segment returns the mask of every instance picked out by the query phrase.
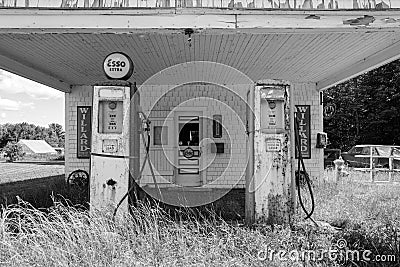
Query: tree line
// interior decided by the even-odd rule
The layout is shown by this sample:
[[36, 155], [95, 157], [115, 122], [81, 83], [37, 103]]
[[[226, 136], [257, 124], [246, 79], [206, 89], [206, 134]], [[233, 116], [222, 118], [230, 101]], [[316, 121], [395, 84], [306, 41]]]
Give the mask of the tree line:
[[65, 133], [62, 126], [60, 124], [54, 123], [49, 124], [48, 127], [39, 126], [25, 122], [12, 124], [13, 123], [8, 123], [0, 125], [0, 149], [4, 148], [9, 142], [17, 142], [22, 139], [35, 140], [44, 140], [52, 146], [55, 147], [64, 147], [65, 141]]
[[336, 106], [336, 113], [332, 118], [328, 119], [324, 118], [324, 131], [328, 133], [329, 144], [328, 148], [340, 148], [342, 151], [346, 151], [353, 146], [357, 144], [390, 145], [400, 145], [400, 61], [395, 61], [352, 79], [325, 91], [324, 92], [324, 105], [333, 104]]

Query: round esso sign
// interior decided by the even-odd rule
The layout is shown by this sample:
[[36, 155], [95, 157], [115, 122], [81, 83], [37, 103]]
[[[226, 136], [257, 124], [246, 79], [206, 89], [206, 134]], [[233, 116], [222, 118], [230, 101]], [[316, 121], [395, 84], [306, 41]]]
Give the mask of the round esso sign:
[[114, 79], [123, 80], [128, 80], [132, 74], [133, 72], [133, 63], [131, 59], [126, 54], [119, 52], [116, 52], [109, 54], [105, 59], [103, 63], [103, 68], [104, 72], [108, 79], [111, 79], [116, 80]]

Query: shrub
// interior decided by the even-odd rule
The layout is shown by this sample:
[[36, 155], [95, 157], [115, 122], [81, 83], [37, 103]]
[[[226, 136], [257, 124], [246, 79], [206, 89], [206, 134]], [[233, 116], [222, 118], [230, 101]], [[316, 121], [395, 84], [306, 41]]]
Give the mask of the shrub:
[[23, 157], [24, 153], [23, 154], [22, 146], [16, 143], [16, 142], [11, 141], [7, 143], [7, 145], [3, 148], [3, 152], [7, 160], [7, 162], [13, 162], [22, 157]]

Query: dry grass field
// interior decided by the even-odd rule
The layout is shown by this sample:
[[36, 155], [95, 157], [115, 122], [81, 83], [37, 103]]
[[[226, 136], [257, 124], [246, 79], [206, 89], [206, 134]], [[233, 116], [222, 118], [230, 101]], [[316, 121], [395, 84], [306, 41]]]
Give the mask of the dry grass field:
[[51, 176], [61, 175], [65, 173], [64, 162], [59, 162], [55, 161], [53, 162], [32, 162], [28, 163], [24, 162], [16, 162], [12, 163], [0, 162], [0, 184], [15, 182], [23, 180], [33, 179], [46, 177]]
[[[186, 220], [174, 219], [160, 208], [144, 204], [133, 210], [132, 216], [118, 217], [113, 221], [110, 213], [95, 210], [85, 211], [57, 203], [45, 213], [25, 204], [4, 208], [0, 217], [0, 266], [168, 266], [338, 266], [400, 266], [399, 244], [400, 232], [400, 186], [382, 185], [352, 182], [351, 175], [338, 184], [319, 182], [313, 183], [316, 202], [315, 220], [323, 221], [337, 227], [317, 227], [310, 221], [303, 221], [301, 212], [296, 216], [294, 225], [290, 227], [258, 225], [249, 229], [238, 222], [225, 222], [210, 210], [208, 214], [198, 215], [187, 209], [182, 215]], [[346, 240], [346, 247], [339, 252], [354, 251], [371, 251], [367, 260], [360, 260], [324, 257], [310, 260], [301, 257], [303, 252], [337, 249], [338, 240]], [[265, 255], [272, 251], [282, 250], [288, 252], [284, 258], [276, 256], [270, 259]], [[389, 261], [381, 262], [374, 261], [376, 255], [395, 255]]]

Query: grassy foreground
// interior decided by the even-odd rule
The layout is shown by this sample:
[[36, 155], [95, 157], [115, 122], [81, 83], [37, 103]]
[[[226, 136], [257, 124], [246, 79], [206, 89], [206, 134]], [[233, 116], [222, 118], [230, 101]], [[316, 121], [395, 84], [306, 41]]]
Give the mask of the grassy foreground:
[[[4, 208], [0, 217], [0, 266], [196, 266], [341, 266], [399, 266], [400, 202], [400, 187], [368, 185], [347, 181], [341, 184], [322, 183], [314, 188], [317, 206], [314, 218], [342, 227], [339, 232], [315, 227], [312, 223], [304, 222], [299, 215], [293, 227], [267, 226], [259, 225], [251, 229], [240, 225], [225, 222], [212, 212], [207, 216], [191, 216], [190, 211], [184, 214], [186, 220], [178, 221], [173, 219], [160, 208], [143, 205], [133, 210], [133, 216], [118, 217], [113, 222], [111, 214], [93, 210], [89, 212], [57, 204], [45, 213], [33, 208], [26, 204]], [[396, 261], [382, 263], [360, 262], [348, 261], [344, 263], [336, 259], [325, 258], [308, 262], [299, 257], [298, 253], [311, 250], [315, 251], [330, 248], [341, 238], [345, 239], [350, 249], [371, 249], [374, 254], [397, 255]], [[283, 249], [289, 253], [282, 258], [265, 259], [272, 249], [276, 250]]]

